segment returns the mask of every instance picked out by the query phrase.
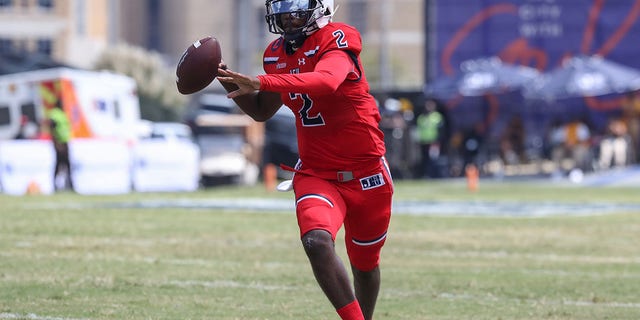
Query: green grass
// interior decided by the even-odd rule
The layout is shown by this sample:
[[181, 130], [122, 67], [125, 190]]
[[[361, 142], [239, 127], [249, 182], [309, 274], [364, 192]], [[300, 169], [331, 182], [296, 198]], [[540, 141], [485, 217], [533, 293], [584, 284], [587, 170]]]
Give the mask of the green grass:
[[[146, 208], [117, 205], [156, 201], [252, 197], [291, 199], [293, 193], [269, 193], [257, 186], [249, 188], [231, 187], [209, 189], [193, 193], [135, 194], [112, 196], [84, 196], [68, 193], [45, 196], [12, 197], [0, 195], [0, 319], [334, 319], [338, 318], [315, 282], [299, 242], [294, 212], [265, 212], [172, 208]], [[395, 214], [381, 264], [383, 282], [375, 319], [640, 319], [640, 210], [598, 215], [559, 215], [541, 218], [422, 216]], [[639, 190], [631, 188], [587, 188], [557, 185], [481, 182], [479, 192], [468, 192], [462, 182], [402, 182], [396, 184], [396, 201], [416, 200], [454, 202], [521, 202], [531, 205], [541, 202], [573, 203], [640, 204]], [[345, 256], [340, 242], [338, 248], [341, 257]]]

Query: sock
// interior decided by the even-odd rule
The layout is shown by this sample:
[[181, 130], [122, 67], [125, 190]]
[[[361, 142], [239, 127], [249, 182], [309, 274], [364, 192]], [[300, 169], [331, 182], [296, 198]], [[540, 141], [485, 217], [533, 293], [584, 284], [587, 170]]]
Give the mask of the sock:
[[338, 314], [342, 320], [364, 320], [364, 317], [357, 299], [352, 302], [336, 310]]

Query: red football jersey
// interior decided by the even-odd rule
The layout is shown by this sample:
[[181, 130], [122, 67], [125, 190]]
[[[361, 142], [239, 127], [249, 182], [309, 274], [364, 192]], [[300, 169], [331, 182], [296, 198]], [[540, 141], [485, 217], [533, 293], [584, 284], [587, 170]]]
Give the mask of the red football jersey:
[[[380, 114], [375, 100], [369, 92], [369, 88], [359, 56], [362, 46], [360, 34], [354, 27], [341, 23], [330, 23], [308, 37], [300, 48], [292, 54], [286, 54], [282, 37], [272, 42], [264, 52], [264, 69], [267, 75], [259, 76], [261, 83], [261, 90], [267, 91], [280, 92], [283, 103], [297, 115], [296, 123], [298, 138], [299, 153], [303, 171], [309, 170], [330, 178], [335, 176], [335, 172], [344, 170], [355, 171], [379, 164], [381, 158], [385, 153], [383, 132], [379, 129]], [[332, 70], [349, 68], [345, 79], [334, 76]], [[341, 53], [336, 55], [334, 49], [346, 52], [350, 59]], [[322, 58], [322, 65], [315, 68]]]

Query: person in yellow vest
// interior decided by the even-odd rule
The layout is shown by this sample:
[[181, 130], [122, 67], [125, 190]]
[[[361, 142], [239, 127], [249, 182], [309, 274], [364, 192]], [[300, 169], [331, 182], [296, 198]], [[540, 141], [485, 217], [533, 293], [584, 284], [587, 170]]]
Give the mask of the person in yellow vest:
[[[68, 188], [73, 189], [73, 186], [71, 176], [71, 168], [69, 154], [69, 142], [71, 138], [71, 123], [60, 102], [58, 102], [55, 107], [48, 110], [47, 115], [48, 125], [56, 155], [56, 161], [54, 173], [54, 185], [57, 190]], [[61, 179], [60, 174], [64, 174], [64, 183], [57, 182]]]
[[440, 140], [443, 134], [444, 122], [443, 116], [437, 109], [437, 103], [433, 100], [426, 100], [424, 111], [417, 117], [416, 122], [418, 138], [421, 148], [422, 161], [423, 177], [427, 178], [435, 176], [435, 163], [440, 155]]

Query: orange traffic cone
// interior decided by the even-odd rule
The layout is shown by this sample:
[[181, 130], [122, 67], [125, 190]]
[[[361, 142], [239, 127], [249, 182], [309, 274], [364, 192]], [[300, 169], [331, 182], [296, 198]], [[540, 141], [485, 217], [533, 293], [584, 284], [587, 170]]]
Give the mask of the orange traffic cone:
[[39, 185], [36, 181], [33, 180], [29, 182], [26, 190], [26, 194], [29, 195], [36, 195], [41, 194], [41, 189]]
[[474, 164], [468, 164], [465, 169], [465, 173], [467, 181], [467, 184], [468, 190], [474, 192], [478, 190], [479, 184], [479, 172], [477, 168]]

